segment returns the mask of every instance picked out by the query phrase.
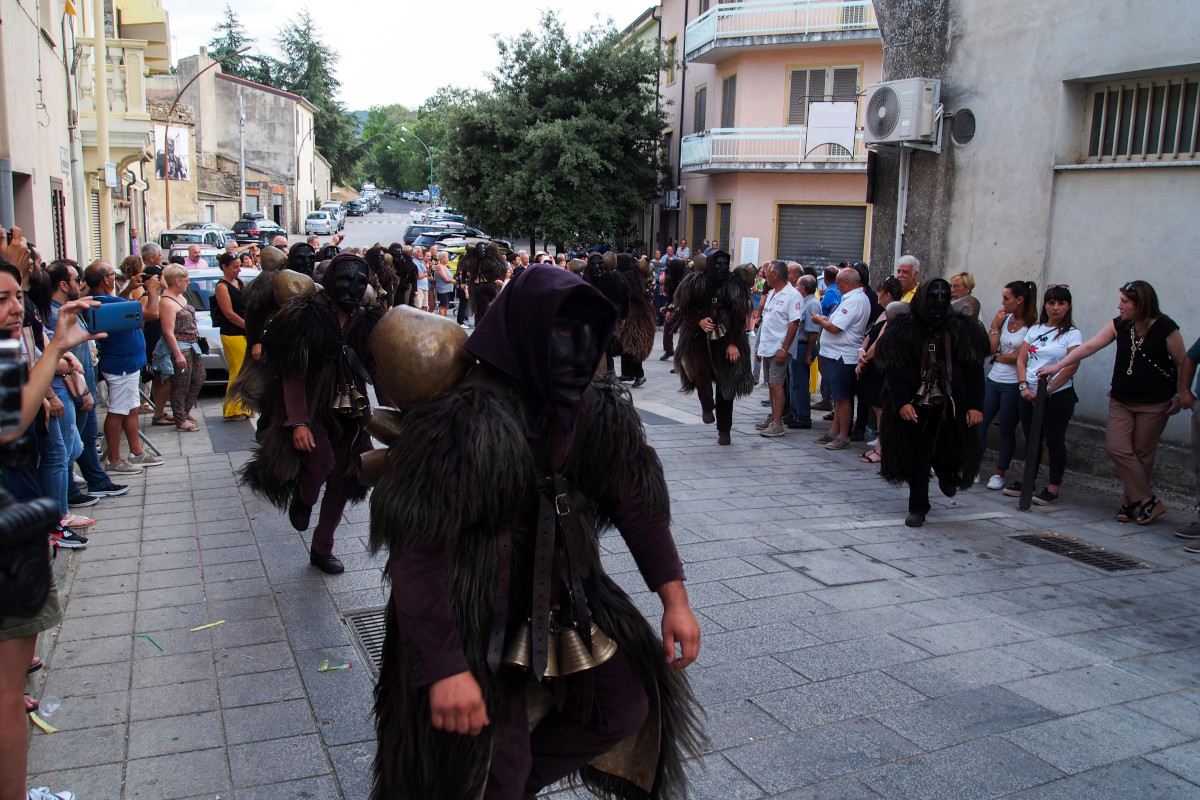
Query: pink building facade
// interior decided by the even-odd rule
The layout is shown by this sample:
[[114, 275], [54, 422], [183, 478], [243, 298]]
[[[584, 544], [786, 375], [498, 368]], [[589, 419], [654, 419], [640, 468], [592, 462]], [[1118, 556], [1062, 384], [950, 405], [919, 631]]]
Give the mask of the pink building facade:
[[643, 237], [658, 249], [685, 239], [694, 252], [704, 239], [714, 239], [740, 263], [782, 258], [817, 265], [869, 258], [871, 211], [868, 199], [868, 154], [862, 142], [863, 87], [882, 78], [882, 47], [870, 0], [823, 0], [819, 2], [706, 2], [702, 0], [666, 0], [641, 18], [654, 24], [665, 52], [675, 57], [676, 67], [660, 75], [660, 92], [668, 118], [663, 138], [666, 190], [643, 221]]

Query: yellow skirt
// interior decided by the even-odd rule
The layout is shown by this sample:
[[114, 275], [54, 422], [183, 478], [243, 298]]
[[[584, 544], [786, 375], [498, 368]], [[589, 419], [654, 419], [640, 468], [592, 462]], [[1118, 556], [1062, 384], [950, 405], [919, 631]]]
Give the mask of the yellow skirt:
[[223, 407], [223, 417], [229, 418], [241, 415], [251, 415], [251, 410], [239, 402], [235, 401], [230, 398], [228, 387], [232, 385], [238, 374], [245, 358], [247, 349], [247, 341], [245, 336], [227, 336], [223, 334], [220, 337], [229, 372], [229, 382]]

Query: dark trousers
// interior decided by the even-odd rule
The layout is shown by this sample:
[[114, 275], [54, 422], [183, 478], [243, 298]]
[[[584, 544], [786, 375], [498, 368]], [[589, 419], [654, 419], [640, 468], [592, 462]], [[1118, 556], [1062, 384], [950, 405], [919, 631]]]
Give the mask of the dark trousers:
[[988, 431], [994, 419], [999, 418], [999, 444], [997, 470], [1006, 471], [1016, 450], [1016, 427], [1020, 415], [1019, 404], [1021, 400], [1017, 383], [999, 383], [988, 378], [985, 382], [985, 394], [982, 424], [978, 426], [982, 444], [985, 450], [987, 446]]
[[674, 355], [674, 336], [677, 330], [679, 323], [679, 318], [677, 313], [672, 312], [667, 314], [663, 327], [663, 350], [666, 355]]
[[645, 375], [642, 361], [633, 357], [632, 355], [623, 353], [621, 356], [621, 375], [628, 377], [639, 378]]
[[868, 401], [867, 394], [870, 388], [869, 382], [860, 375], [855, 384], [855, 400], [856, 408], [851, 431], [864, 436], [872, 413], [871, 405]]
[[798, 345], [797, 357], [793, 358], [789, 364], [789, 397], [792, 416], [794, 421], [802, 423], [811, 423], [811, 397], [809, 391], [810, 366], [805, 364], [804, 360], [807, 354], [807, 341]]
[[462, 287], [456, 287], [455, 293], [458, 300], [456, 315], [456, 320], [459, 325], [463, 324], [468, 318], [470, 311], [470, 304], [464, 294]]
[[76, 461], [90, 489], [101, 489], [109, 486], [112, 482], [107, 473], [101, 466], [96, 443], [99, 437], [99, 426], [95, 406], [89, 412], [83, 412], [80, 403], [76, 400], [76, 415], [78, 432], [83, 444], [83, 451]]
[[562, 711], [552, 710], [540, 722], [532, 733], [528, 733], [526, 686], [527, 674], [513, 671], [506, 676], [510, 693], [509, 716], [504, 727], [494, 733], [495, 748], [483, 800], [532, 800], [541, 789], [568, 775], [610, 749], [641, 727], [649, 712], [649, 702], [641, 681], [625, 649], [621, 647], [607, 663], [588, 671], [594, 683], [594, 701], [589, 713], [583, 714], [580, 701], [581, 674], [555, 679], [567, 683], [566, 700]]
[[315, 505], [322, 486], [326, 487], [318, 519], [312, 538], [312, 551], [319, 555], [331, 555], [334, 543], [334, 533], [341, 519], [348, 497], [347, 480], [344, 476], [353, 454], [351, 441], [345, 440], [334, 443], [324, 431], [314, 434], [317, 446], [304, 457], [300, 477], [300, 501], [309, 506]]
[[[731, 431], [734, 400], [722, 398], [719, 391], [715, 391], [715, 378], [712, 368], [713, 358], [724, 358], [723, 346], [710, 344], [707, 339], [700, 338], [693, 343], [689, 361], [692, 371], [692, 376], [702, 410], [708, 412], [715, 411], [717, 429], [721, 432]], [[713, 352], [720, 349], [719, 354]]]
[[[909, 492], [908, 509], [910, 513], [926, 513], [930, 510], [929, 493], [930, 468], [932, 467], [939, 481], [955, 485], [959, 482], [958, 474], [961, 464], [963, 440], [954, 419], [940, 419], [941, 409], [923, 410], [919, 411], [920, 418], [917, 423], [922, 429], [922, 447], [912, 455], [912, 468], [908, 476]], [[899, 422], [905, 426], [911, 423]]]
[[1061, 485], [1065, 472], [1067, 457], [1067, 451], [1065, 442], [1067, 427], [1073, 415], [1077, 399], [1074, 388], [1062, 390], [1046, 397], [1041, 433], [1041, 440], [1036, 442], [1030, 440], [1030, 430], [1033, 414], [1034, 404], [1022, 398], [1019, 405], [1019, 412], [1022, 429], [1027, 443], [1025, 457], [1031, 459], [1040, 467], [1042, 442], [1045, 443], [1049, 456], [1049, 485]]

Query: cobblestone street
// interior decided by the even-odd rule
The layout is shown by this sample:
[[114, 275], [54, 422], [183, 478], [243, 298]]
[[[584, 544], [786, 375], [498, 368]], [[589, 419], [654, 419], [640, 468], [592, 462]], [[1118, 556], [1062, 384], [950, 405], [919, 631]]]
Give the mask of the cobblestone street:
[[[886, 484], [851, 450], [831, 452], [811, 442], [829, 423], [770, 441], [755, 434], [765, 388], [737, 403], [732, 447], [722, 447], [657, 351], [646, 364], [648, 383], [633, 395], [666, 470], [672, 496], [673, 527], [704, 638], [698, 662], [688, 670], [712, 741], [691, 772], [693, 800], [923, 798], [1195, 798], [1200, 796], [1200, 560], [1185, 553], [1169, 529], [1186, 518], [1180, 507], [1146, 528], [1114, 522], [1118, 499], [1077, 488], [1068, 474], [1060, 503], [1021, 514], [1014, 499], [978, 487], [951, 500], [939, 496], [924, 528], [905, 528], [906, 491]], [[168, 462], [130, 480], [131, 492], [95, 505], [89, 547], [56, 562], [66, 621], [38, 644], [48, 668], [39, 673], [33, 696], [56, 695], [63, 705], [49, 720], [59, 733], [32, 732], [29, 785], [68, 788], [82, 799], [367, 798], [373, 747], [371, 666], [347, 617], [385, 605], [381, 558], [366, 554], [368, 505], [350, 507], [334, 547], [348, 571], [329, 577], [308, 566], [308, 544], [281, 513], [237, 486], [235, 472], [253, 439], [250, 422], [222, 423], [218, 396], [205, 394], [200, 434], [144, 426]], [[1069, 536], [1141, 562], [1139, 568], [1110, 572], [1027, 544], [1014, 536], [1049, 532]], [[616, 534], [604, 538], [606, 566], [653, 622], [662, 611]], [[349, 669], [319, 672], [323, 661]]]

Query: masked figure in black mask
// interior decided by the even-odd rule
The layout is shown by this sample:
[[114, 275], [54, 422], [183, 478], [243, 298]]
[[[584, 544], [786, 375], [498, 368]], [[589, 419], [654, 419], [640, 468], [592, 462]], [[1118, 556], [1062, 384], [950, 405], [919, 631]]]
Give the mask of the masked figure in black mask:
[[751, 309], [750, 287], [730, 269], [730, 255], [719, 249], [706, 258], [700, 255], [694, 260], [695, 269], [681, 280], [674, 294], [674, 304], [680, 317], [679, 341], [675, 351], [675, 364], [684, 392], [697, 391], [701, 405], [703, 420], [706, 424], [717, 423], [719, 445], [729, 445], [734, 398], [750, 394], [754, 387], [746, 322]]
[[375, 367], [366, 341], [384, 311], [379, 304], [364, 308], [361, 304], [369, 281], [369, 269], [363, 257], [345, 252], [334, 258], [322, 276], [323, 291], [290, 298], [272, 319], [263, 337], [262, 394], [255, 406], [261, 413], [253, 459], [242, 469], [242, 481], [281, 509], [286, 509], [293, 527], [305, 531], [322, 486], [326, 489], [311, 544], [310, 563], [328, 573], [343, 572], [343, 565], [332, 553], [335, 532], [347, 500], [362, 501], [367, 489], [357, 481], [361, 454], [372, 447], [364, 428], [370, 413], [366, 395]]
[[465, 288], [470, 310], [477, 326], [498, 296], [507, 271], [507, 264], [496, 243], [477, 242], [473, 247], [468, 247], [458, 260], [458, 277], [459, 285]]
[[[604, 798], [685, 798], [682, 756], [696, 746], [695, 706], [682, 670], [699, 652], [699, 629], [685, 597], [682, 569], [669, 528], [669, 500], [661, 464], [646, 439], [628, 392], [611, 375], [595, 378], [595, 370], [613, 330], [616, 310], [599, 292], [566, 270], [534, 266], [507, 286], [464, 346], [477, 362], [454, 389], [407, 412], [371, 500], [371, 548], [388, 548], [392, 591], [375, 706], [379, 742], [371, 797], [377, 800], [525, 800], [562, 778], [579, 779]], [[598, 553], [598, 535], [614, 526], [626, 541], [648, 587], [663, 598], [662, 640], [621, 589], [605, 573]]]
[[605, 372], [614, 372], [615, 358], [622, 353], [619, 334], [619, 330], [629, 314], [631, 304], [628, 286], [617, 273], [615, 254], [609, 256], [607, 262], [605, 255], [597, 252], [588, 254], [582, 273], [582, 277], [612, 303], [617, 311], [613, 330], [604, 352], [605, 358]]
[[984, 394], [984, 363], [991, 345], [980, 321], [952, 310], [949, 283], [937, 277], [919, 285], [909, 312], [890, 321], [876, 346], [876, 356], [886, 380], [881, 424], [882, 476], [894, 483], [909, 484], [909, 513], [905, 523], [911, 527], [921, 527], [930, 508], [928, 486], [931, 466], [935, 473], [942, 493], [949, 497], [970, 488], [979, 469], [983, 451], [977, 433], [972, 428], [981, 423]]

